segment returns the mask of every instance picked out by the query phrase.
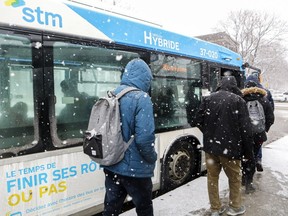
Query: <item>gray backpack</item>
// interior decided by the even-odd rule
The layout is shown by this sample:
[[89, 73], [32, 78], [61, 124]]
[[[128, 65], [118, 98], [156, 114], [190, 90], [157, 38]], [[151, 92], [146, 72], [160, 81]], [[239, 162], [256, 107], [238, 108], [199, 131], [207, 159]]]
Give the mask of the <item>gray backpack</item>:
[[247, 101], [247, 106], [249, 114], [250, 119], [252, 124], [252, 129], [253, 133], [260, 133], [264, 131], [265, 131], [265, 115], [263, 107], [261, 103], [257, 100], [252, 100], [254, 101]]
[[108, 166], [118, 163], [119, 161], [123, 159], [125, 151], [134, 140], [134, 136], [131, 137], [127, 144], [123, 139], [121, 127], [120, 116], [119, 99], [125, 94], [131, 91], [139, 91], [139, 89], [132, 87], [127, 87], [115, 96], [110, 90], [108, 93], [108, 97], [102, 97], [96, 102], [92, 108], [87, 131], [85, 132], [83, 148], [84, 153], [88, 155], [93, 160], [101, 165]]

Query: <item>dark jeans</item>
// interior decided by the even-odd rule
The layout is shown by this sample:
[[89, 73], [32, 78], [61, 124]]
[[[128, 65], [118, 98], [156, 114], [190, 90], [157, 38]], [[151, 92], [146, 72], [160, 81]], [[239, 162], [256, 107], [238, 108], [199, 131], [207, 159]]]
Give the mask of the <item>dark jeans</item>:
[[261, 164], [262, 158], [262, 146], [261, 148], [260, 146], [259, 151], [257, 155], [257, 161], [255, 162], [258, 162], [258, 160]]
[[106, 191], [104, 203], [104, 209], [103, 216], [118, 216], [121, 212], [122, 206], [128, 193], [132, 197], [132, 201], [136, 208], [136, 212], [138, 216], [153, 216], [152, 191], [152, 182], [151, 178], [138, 178], [119, 175], [104, 169], [105, 177], [105, 185]]
[[253, 182], [253, 177], [255, 173], [257, 158], [258, 153], [260, 148], [261, 148], [261, 144], [254, 144], [253, 146], [254, 158], [248, 160], [242, 161], [242, 181], [244, 181], [245, 185], [250, 184]]

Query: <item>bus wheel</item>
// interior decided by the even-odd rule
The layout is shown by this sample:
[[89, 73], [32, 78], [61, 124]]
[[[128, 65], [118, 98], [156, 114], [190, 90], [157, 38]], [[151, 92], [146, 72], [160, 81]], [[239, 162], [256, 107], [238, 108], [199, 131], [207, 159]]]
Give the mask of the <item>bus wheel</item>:
[[179, 186], [187, 182], [192, 179], [192, 174], [196, 172], [195, 167], [196, 169], [196, 160], [195, 156], [196, 154], [194, 149], [192, 145], [187, 142], [183, 141], [182, 141], [173, 146], [169, 151], [166, 158], [165, 158], [162, 175], [163, 184], [164, 184], [162, 188], [164, 191], [168, 191], [178, 187]]

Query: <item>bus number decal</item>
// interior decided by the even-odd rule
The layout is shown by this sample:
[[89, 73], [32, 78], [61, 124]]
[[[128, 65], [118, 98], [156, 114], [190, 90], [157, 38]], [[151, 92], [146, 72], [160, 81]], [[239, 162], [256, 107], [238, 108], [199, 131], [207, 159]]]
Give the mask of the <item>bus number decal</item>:
[[202, 56], [211, 58], [216, 59], [218, 58], [218, 53], [215, 51], [209, 50], [202, 48], [200, 48], [200, 55]]

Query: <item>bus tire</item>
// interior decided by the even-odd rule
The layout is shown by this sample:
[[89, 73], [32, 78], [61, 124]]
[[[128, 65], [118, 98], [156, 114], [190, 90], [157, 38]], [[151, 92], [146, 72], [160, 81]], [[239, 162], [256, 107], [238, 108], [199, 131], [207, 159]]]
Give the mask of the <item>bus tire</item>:
[[187, 141], [179, 141], [172, 146], [168, 152], [167, 156], [165, 158], [162, 169], [162, 186], [161, 186], [163, 193], [174, 189], [180, 186], [189, 181], [193, 179], [193, 174], [197, 173], [197, 166], [196, 151], [194, 147]]

